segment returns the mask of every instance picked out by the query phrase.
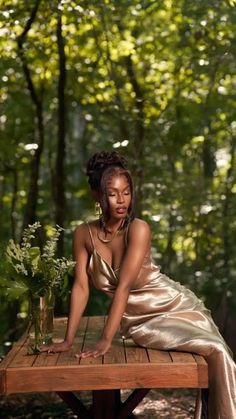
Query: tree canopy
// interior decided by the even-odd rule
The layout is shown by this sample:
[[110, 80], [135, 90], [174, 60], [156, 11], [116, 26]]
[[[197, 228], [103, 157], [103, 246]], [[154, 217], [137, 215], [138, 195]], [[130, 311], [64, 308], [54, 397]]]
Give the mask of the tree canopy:
[[212, 308], [221, 330], [227, 335], [233, 322], [231, 313], [236, 304], [236, 264], [234, 240], [236, 229], [235, 213], [236, 201], [235, 162], [236, 134], [236, 45], [235, 40], [236, 18], [235, 0], [203, 0], [149, 0], [57, 1], [35, 0], [31, 2], [20, 0], [2, 0], [0, 15], [1, 90], [0, 143], [0, 225], [3, 251], [8, 238], [20, 239], [24, 226], [37, 220], [45, 225], [45, 232], [55, 223], [66, 229], [58, 248], [60, 255], [70, 252], [71, 232], [76, 224], [91, 216], [93, 211], [85, 176], [85, 162], [95, 151], [117, 149], [128, 158], [135, 179], [138, 215], [144, 217], [152, 226], [153, 255], [167, 273], [189, 286], [206, 300], [207, 305]]

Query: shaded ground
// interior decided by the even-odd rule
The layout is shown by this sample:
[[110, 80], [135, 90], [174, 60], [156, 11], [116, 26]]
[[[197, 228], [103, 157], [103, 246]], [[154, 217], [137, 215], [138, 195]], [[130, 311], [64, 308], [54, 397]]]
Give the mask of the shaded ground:
[[[6, 419], [61, 419], [65, 418], [70, 419], [77, 417], [58, 396], [52, 393], [37, 393], [39, 394], [17, 395], [7, 396], [0, 399], [0, 419]], [[143, 400], [141, 404], [134, 410], [135, 418], [140, 419], [192, 419], [194, 410], [196, 390], [151, 390]], [[90, 403], [90, 392], [83, 392], [79, 397], [88, 407]], [[130, 392], [124, 391], [121, 398], [126, 398]]]

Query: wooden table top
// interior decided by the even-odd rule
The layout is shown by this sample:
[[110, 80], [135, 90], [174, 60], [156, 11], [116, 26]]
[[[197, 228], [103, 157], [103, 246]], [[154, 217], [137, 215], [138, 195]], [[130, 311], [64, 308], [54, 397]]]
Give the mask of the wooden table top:
[[[160, 351], [138, 347], [129, 339], [124, 341], [118, 336], [114, 338], [112, 347], [104, 357], [79, 359], [74, 354], [82, 349], [91, 348], [101, 334], [105, 320], [104, 316], [97, 317], [83, 317], [71, 351], [56, 354], [43, 353], [38, 355], [27, 355], [27, 335], [23, 336], [14, 346], [0, 364], [0, 394], [59, 391], [100, 390], [106, 389], [161, 388], [208, 388], [208, 371], [207, 364], [203, 357], [191, 353], [170, 351]], [[56, 318], [54, 322], [54, 341], [61, 341], [64, 337], [67, 320], [66, 318]]]

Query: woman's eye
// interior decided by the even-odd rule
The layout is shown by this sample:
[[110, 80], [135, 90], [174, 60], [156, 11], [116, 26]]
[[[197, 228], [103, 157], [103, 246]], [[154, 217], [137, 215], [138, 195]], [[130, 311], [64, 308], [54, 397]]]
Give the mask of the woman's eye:
[[[108, 194], [109, 197], [115, 197], [116, 195], [116, 193], [110, 192]], [[123, 195], [130, 195], [130, 191], [125, 191], [127, 192], [123, 192]]]

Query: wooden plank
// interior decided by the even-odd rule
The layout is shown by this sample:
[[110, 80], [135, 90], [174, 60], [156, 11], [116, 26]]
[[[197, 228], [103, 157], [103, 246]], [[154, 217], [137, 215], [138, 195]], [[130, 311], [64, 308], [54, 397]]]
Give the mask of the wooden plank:
[[33, 369], [34, 367], [47, 366], [53, 366], [57, 364], [58, 356], [59, 358], [59, 353], [54, 353], [56, 354], [50, 353], [51, 354], [45, 353], [40, 353], [36, 358], [33, 364], [32, 365]]
[[[84, 343], [82, 350], [85, 351], [94, 348], [95, 345], [99, 339], [101, 337], [104, 326], [104, 320], [105, 322], [104, 316], [96, 316], [92, 317], [88, 317], [88, 323], [85, 336]], [[80, 365], [95, 365], [102, 364], [103, 362], [103, 357], [93, 358], [94, 357], [90, 357], [86, 358], [81, 358], [80, 361]]]
[[76, 337], [84, 338], [85, 331], [87, 330], [88, 326], [88, 317], [82, 317], [80, 323], [78, 330], [76, 334]]
[[7, 354], [0, 364], [0, 369], [4, 369], [5, 368], [10, 364], [17, 354], [22, 347], [25, 343], [27, 339], [28, 333], [28, 331], [27, 330], [13, 346], [12, 348]]
[[5, 394], [6, 390], [6, 371], [4, 369], [0, 369], [0, 395], [1, 395]]
[[171, 351], [170, 354], [172, 358], [174, 363], [182, 364], [184, 369], [188, 364], [196, 364], [197, 368], [198, 380], [200, 384], [201, 381], [204, 376], [204, 375], [206, 368], [208, 372], [208, 367], [206, 362], [202, 356], [191, 353], [185, 352]]
[[186, 364], [191, 363], [196, 364], [196, 360], [194, 358], [192, 354], [187, 352], [169, 351], [169, 353], [174, 363], [181, 363]]
[[147, 349], [148, 356], [151, 363], [172, 363], [172, 359], [170, 355], [167, 351], [163, 351], [152, 349]]
[[80, 352], [83, 342], [83, 338], [75, 338], [72, 346], [70, 350], [65, 352], [61, 352], [58, 357], [57, 361], [57, 365], [76, 365], [80, 363], [80, 361], [75, 355], [79, 352]]
[[68, 318], [66, 317], [62, 317], [64, 318], [54, 318], [54, 326], [53, 335], [53, 339], [64, 339], [65, 332], [67, 324]]
[[108, 352], [104, 355], [104, 364], [117, 364], [126, 363], [126, 359], [124, 345], [123, 339], [121, 338], [119, 333], [117, 333], [113, 339], [111, 347]]
[[[53, 363], [52, 359], [45, 361], [47, 359], [44, 355], [44, 361], [40, 360], [40, 356], [34, 355], [27, 356], [27, 342], [28, 330], [18, 341], [17, 343], [10, 352], [9, 355], [0, 366], [3, 367], [8, 365], [11, 368], [29, 366], [34, 364], [39, 365], [45, 364], [46, 365], [52, 365]], [[60, 335], [63, 330], [65, 330], [66, 318], [55, 319], [55, 327], [54, 331], [55, 335]]]
[[[65, 318], [56, 318], [54, 319], [53, 340], [54, 343], [58, 343], [62, 341], [63, 341], [68, 318], [64, 317]], [[53, 366], [57, 364], [57, 361], [59, 356], [58, 352], [57, 354], [50, 353], [50, 354], [46, 353], [42, 353], [38, 355], [37, 355], [36, 359], [35, 359], [33, 364], [32, 367], [49, 366]]]
[[[132, 388], [208, 388], [208, 366], [203, 357], [193, 354], [174, 351], [169, 352], [147, 349], [136, 346], [132, 340], [126, 340], [123, 348], [121, 339], [116, 336], [110, 351], [103, 357], [82, 359], [80, 365], [78, 359], [74, 358], [73, 350], [78, 350], [77, 343], [82, 349], [82, 343], [85, 335], [84, 349], [92, 348], [101, 335], [104, 325], [104, 316], [89, 318], [88, 327], [86, 318], [83, 319], [71, 351], [59, 354], [41, 354], [37, 356], [28, 356], [25, 338], [20, 340], [17, 344], [9, 353], [6, 358], [0, 366], [0, 392], [4, 394], [27, 392], [56, 391], [105, 390]], [[55, 319], [55, 339], [61, 340], [64, 336], [67, 319]]]
[[[208, 371], [208, 365], [206, 361], [203, 356], [197, 355], [198, 354], [193, 354], [193, 356], [198, 366], [199, 381], [201, 381], [202, 376], [204, 376], [204, 373], [207, 368]], [[207, 409], [207, 402], [206, 405], [204, 408]]]
[[7, 371], [7, 394], [16, 392], [53, 391], [71, 391], [103, 389], [128, 388], [201, 388], [208, 387], [208, 379], [207, 366], [203, 367], [200, 376], [199, 374], [197, 364], [189, 363], [185, 365], [182, 363], [174, 363], [170, 364], [162, 363], [158, 364], [144, 363], [132, 363], [128, 364], [73, 365], [52, 367], [22, 368], [20, 370], [21, 379], [19, 380], [19, 368], [9, 368]]
[[130, 339], [126, 339], [125, 341], [124, 339], [125, 353], [127, 363], [149, 363], [149, 361], [146, 348], [140, 347], [139, 347]]
[[28, 355], [27, 352], [27, 340], [25, 343], [20, 349], [8, 367], [9, 368], [16, 368], [31, 367], [34, 363], [36, 359], [37, 355]]
[[192, 354], [194, 358], [198, 365], [202, 365], [206, 366], [207, 364], [207, 363], [203, 356], [195, 354]]
[[57, 365], [76, 365], [80, 363], [80, 360], [74, 356], [76, 353], [80, 352], [83, 346], [86, 329], [87, 329], [88, 319], [87, 317], [83, 317], [81, 320], [77, 333], [70, 351], [60, 353], [57, 361]]

